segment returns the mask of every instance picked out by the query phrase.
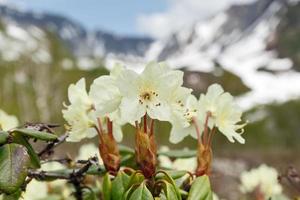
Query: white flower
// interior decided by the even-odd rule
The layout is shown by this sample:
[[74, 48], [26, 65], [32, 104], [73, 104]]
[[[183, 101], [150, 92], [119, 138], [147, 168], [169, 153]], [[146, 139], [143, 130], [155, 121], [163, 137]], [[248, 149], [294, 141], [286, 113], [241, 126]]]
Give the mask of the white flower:
[[121, 65], [115, 65], [111, 72], [109, 76], [100, 76], [99, 78], [95, 79], [91, 87], [89, 94], [90, 97], [93, 101], [95, 105], [95, 109], [97, 114], [97, 116], [101, 116], [102, 118], [106, 116], [113, 122], [113, 134], [116, 141], [121, 142], [123, 135], [121, 129], [121, 127], [124, 123], [121, 118], [120, 109], [119, 109], [122, 98], [122, 96], [116, 84], [116, 80], [118, 79], [119, 75], [124, 69]]
[[189, 158], [182, 158], [176, 159], [173, 163], [173, 168], [176, 170], [183, 170], [187, 171], [194, 172], [197, 166], [197, 159], [196, 157], [193, 157]]
[[230, 142], [234, 142], [234, 139], [241, 143], [245, 142], [244, 138], [242, 138], [241, 133], [237, 132], [240, 129], [245, 125], [238, 125], [237, 123], [241, 122], [241, 118], [242, 112], [234, 102], [232, 97], [229, 93], [225, 93], [221, 86], [217, 84], [212, 84], [208, 89], [206, 95], [201, 94], [199, 101], [199, 107], [200, 109], [198, 118], [204, 121], [208, 113], [210, 113], [209, 122], [208, 124], [210, 128], [216, 127], [227, 137]]
[[116, 81], [119, 75], [124, 69], [123, 67], [119, 65], [115, 65], [110, 74], [111, 75], [100, 76], [99, 78], [95, 79], [91, 87], [89, 94], [92, 100], [94, 101], [97, 112], [100, 116], [106, 116], [111, 113], [115, 112], [118, 109], [122, 99], [122, 96], [116, 84]]
[[95, 111], [93, 109], [93, 104], [87, 93], [86, 88], [85, 79], [81, 78], [76, 84], [72, 84], [69, 86], [68, 93], [69, 100], [71, 104], [68, 106], [66, 106], [66, 109], [62, 111], [63, 116], [68, 123], [69, 127], [69, 136], [66, 140], [72, 142], [77, 142], [87, 137], [88, 138], [94, 137], [96, 135], [96, 131], [94, 128], [96, 119], [95, 115]]
[[176, 70], [172, 70], [164, 64], [160, 63], [159, 64], [152, 62], [147, 65], [144, 70], [140, 75], [130, 70], [125, 70], [122, 72], [117, 80], [117, 84], [121, 93], [123, 97], [121, 101], [120, 110], [121, 108], [121, 116], [126, 122], [133, 123], [140, 120], [143, 115], [148, 114], [150, 118], [159, 120], [164, 121], [169, 120], [170, 116], [170, 108], [167, 102], [170, 94], [181, 86], [183, 82], [183, 72]]
[[265, 165], [261, 165], [261, 166], [255, 169], [245, 172], [242, 173], [240, 177], [241, 182], [240, 191], [244, 193], [250, 193], [256, 190], [257, 189], [264, 194], [265, 199], [268, 199], [273, 196], [281, 194], [282, 190], [281, 186], [278, 182], [278, 174], [275, 168], [269, 167]]
[[5, 112], [2, 110], [0, 110], [0, 130], [8, 131], [9, 130], [18, 126], [18, 120], [15, 116], [11, 115], [9, 115]]
[[[182, 96], [181, 100], [177, 100], [177, 98], [175, 98], [175, 102], [171, 104], [172, 106], [172, 120], [171, 118], [172, 127], [170, 137], [170, 141], [173, 143], [177, 143], [183, 140], [186, 136], [190, 135], [195, 138], [197, 139], [197, 136], [195, 128], [193, 121], [193, 118], [196, 118], [199, 109], [198, 106], [198, 102], [195, 96], [191, 95], [189, 90], [183, 88], [181, 93], [185, 95], [186, 96], [180, 95], [181, 96]], [[198, 124], [202, 124], [201, 122]]]
[[91, 143], [87, 144], [85, 144], [81, 146], [79, 150], [78, 155], [76, 158], [76, 160], [87, 160], [87, 159], [96, 155], [98, 158], [100, 164], [103, 164], [103, 162], [101, 158], [99, 153], [99, 149], [97, 148], [95, 144]]
[[46, 182], [41, 182], [34, 179], [27, 185], [26, 190], [26, 191], [22, 196], [24, 200], [40, 200], [47, 197], [48, 195], [48, 187]]

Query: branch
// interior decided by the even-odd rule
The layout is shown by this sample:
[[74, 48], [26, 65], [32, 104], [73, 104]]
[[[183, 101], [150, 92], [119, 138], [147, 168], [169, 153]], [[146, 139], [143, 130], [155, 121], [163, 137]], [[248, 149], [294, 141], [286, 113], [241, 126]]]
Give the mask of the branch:
[[38, 156], [41, 157], [46, 154], [48, 155], [52, 153], [53, 149], [61, 144], [65, 141], [68, 136], [68, 134], [66, 133], [62, 135], [58, 138], [58, 139], [50, 143], [42, 150], [38, 153]]
[[83, 200], [83, 190], [85, 187], [82, 183], [85, 176], [91, 166], [98, 163], [98, 159], [96, 156], [86, 160], [82, 160], [78, 163], [84, 164], [81, 168], [75, 169], [70, 172], [62, 173], [56, 172], [36, 171], [31, 171], [31, 169], [28, 173], [28, 177], [30, 178], [34, 178], [38, 180], [43, 181], [59, 179], [67, 180], [74, 186], [75, 190], [74, 195], [77, 200]]

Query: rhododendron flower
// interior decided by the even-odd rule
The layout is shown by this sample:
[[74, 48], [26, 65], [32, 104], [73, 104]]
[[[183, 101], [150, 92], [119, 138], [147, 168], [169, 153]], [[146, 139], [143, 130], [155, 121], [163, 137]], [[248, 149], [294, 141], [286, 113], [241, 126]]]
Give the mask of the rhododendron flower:
[[224, 91], [221, 86], [217, 84], [212, 84], [208, 89], [207, 94], [201, 94], [199, 101], [199, 107], [200, 109], [198, 118], [204, 121], [208, 116], [208, 125], [210, 128], [217, 127], [219, 131], [227, 137], [230, 142], [234, 142], [234, 139], [241, 143], [245, 143], [245, 141], [242, 137], [240, 132], [237, 132], [243, 128], [244, 124], [237, 124], [241, 122], [242, 112], [238, 106], [234, 103], [232, 95]]
[[121, 116], [125, 121], [133, 124], [135, 121], [139, 121], [147, 112], [150, 118], [165, 121], [170, 119], [170, 107], [167, 101], [172, 91], [176, 90], [182, 85], [183, 81], [183, 72], [176, 70], [172, 70], [164, 64], [160, 63], [159, 64], [152, 62], [147, 65], [144, 70], [140, 75], [130, 70], [125, 70], [121, 72], [120, 76], [117, 80], [117, 84], [123, 97], [121, 101], [120, 110], [121, 108]]
[[175, 143], [177, 143], [183, 140], [186, 136], [190, 135], [195, 138], [197, 139], [197, 136], [195, 128], [193, 123], [193, 118], [197, 116], [199, 108], [198, 107], [198, 101], [195, 96], [186, 93], [189, 91], [182, 91], [183, 95], [185, 92], [185, 99], [181, 100], [175, 100], [175, 106], [173, 102], [172, 111], [173, 113], [171, 123], [172, 123], [172, 127], [170, 135], [170, 142]]
[[2, 110], [0, 110], [0, 130], [8, 131], [9, 130], [18, 126], [18, 120], [15, 116], [11, 115], [9, 115], [5, 112]]
[[115, 119], [119, 109], [119, 108], [122, 98], [122, 96], [118, 87], [116, 84], [118, 77], [123, 70], [124, 72], [124, 67], [120, 65], [115, 65], [110, 74], [111, 75], [100, 76], [99, 78], [95, 79], [92, 85], [91, 86], [89, 94], [90, 98], [94, 101], [96, 111], [99, 116], [109, 116], [112, 121], [114, 117]]
[[25, 200], [38, 200], [43, 199], [48, 197], [48, 186], [46, 182], [36, 181], [38, 180], [33, 180], [27, 185], [26, 190], [22, 195], [22, 198]]
[[243, 172], [240, 177], [241, 183], [241, 184], [240, 188], [243, 193], [250, 193], [254, 192], [263, 194], [264, 199], [269, 199], [274, 196], [279, 195], [282, 193], [282, 188], [278, 181], [278, 173], [277, 173], [276, 169], [267, 166], [263, 164], [259, 167], [246, 172]]
[[67, 106], [65, 110], [62, 110], [63, 116], [68, 123], [69, 136], [66, 140], [72, 142], [77, 142], [87, 137], [88, 138], [94, 137], [97, 134], [94, 128], [96, 119], [92, 101], [87, 94], [85, 81], [84, 77], [75, 84], [70, 84], [68, 91], [68, 97], [71, 104]]

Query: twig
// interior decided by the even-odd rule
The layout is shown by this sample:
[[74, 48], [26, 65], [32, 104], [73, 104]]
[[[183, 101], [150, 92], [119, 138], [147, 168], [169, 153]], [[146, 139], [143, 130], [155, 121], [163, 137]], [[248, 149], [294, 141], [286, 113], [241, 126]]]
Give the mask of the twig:
[[68, 134], [66, 133], [62, 135], [58, 138], [58, 139], [50, 143], [42, 150], [38, 153], [38, 156], [41, 157], [46, 154], [49, 154], [47, 155], [51, 154], [52, 150], [56, 147], [63, 143], [66, 139], [68, 136]]
[[56, 172], [36, 171], [29, 171], [28, 173], [28, 177], [30, 178], [34, 178], [38, 180], [43, 181], [51, 179], [60, 179], [67, 180], [74, 186], [75, 190], [74, 195], [77, 200], [83, 200], [83, 188], [86, 188], [82, 183], [86, 173], [93, 164], [97, 163], [98, 159], [97, 157], [93, 157], [85, 161], [81, 160], [80, 163], [84, 163], [84, 164], [81, 168], [73, 170], [71, 173], [66, 173], [64, 174]]

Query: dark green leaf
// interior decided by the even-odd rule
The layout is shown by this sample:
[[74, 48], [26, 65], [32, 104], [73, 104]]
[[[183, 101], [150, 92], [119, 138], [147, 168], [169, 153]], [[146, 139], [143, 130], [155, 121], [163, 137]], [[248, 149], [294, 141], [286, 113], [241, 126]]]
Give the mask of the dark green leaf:
[[162, 151], [158, 152], [158, 155], [162, 155], [172, 158], [188, 158], [195, 157], [197, 152], [196, 151], [186, 150], [170, 150], [172, 151], [168, 151], [166, 152]]
[[41, 140], [48, 141], [53, 141], [57, 139], [58, 137], [56, 135], [45, 132], [38, 131], [30, 129], [14, 129], [13, 132], [20, 133], [29, 137]]
[[116, 177], [112, 182], [112, 187], [111, 194], [112, 200], [118, 200], [122, 199], [123, 196], [125, 192], [125, 190], [128, 186], [129, 180], [130, 179], [128, 175], [121, 171], [119, 171], [118, 175]]
[[9, 133], [2, 131], [0, 131], [0, 145], [2, 145], [6, 143], [8, 139], [9, 135]]
[[163, 182], [165, 182], [169, 183], [174, 187], [177, 197], [177, 199], [181, 200], [181, 197], [179, 189], [176, 184], [172, 177], [171, 177], [167, 171], [160, 170], [162, 171], [158, 171], [156, 177], [156, 178], [161, 175], [164, 175], [161, 178]]
[[196, 178], [192, 184], [191, 188], [189, 192], [188, 199], [186, 200], [212, 200], [212, 193], [210, 185], [210, 182], [208, 176], [203, 176]]
[[130, 200], [154, 200], [154, 199], [151, 193], [148, 189], [144, 183], [142, 183], [132, 194], [129, 199]]
[[130, 177], [129, 182], [126, 189], [127, 190], [134, 185], [140, 185], [145, 179], [145, 177], [140, 172], [137, 172], [133, 173]]
[[11, 194], [16, 192], [24, 182], [27, 175], [27, 170], [29, 163], [29, 156], [26, 150], [23, 146], [15, 144], [8, 144], [1, 147], [0, 148], [0, 191], [5, 192], [3, 193]]
[[41, 168], [40, 161], [39, 157], [35, 151], [32, 146], [24, 136], [19, 133], [15, 133], [13, 138], [13, 142], [21, 145], [25, 146], [30, 157], [31, 165], [32, 168]]
[[179, 200], [175, 186], [171, 184], [166, 181], [164, 181], [164, 185], [163, 189], [165, 196], [167, 200]]
[[14, 193], [9, 195], [5, 194], [3, 195], [3, 199], [1, 200], [19, 200], [21, 195], [21, 190], [18, 190], [18, 191]]
[[103, 199], [106, 200], [111, 200], [111, 192], [112, 184], [110, 178], [109, 173], [106, 173], [103, 179], [102, 191], [103, 195]]

